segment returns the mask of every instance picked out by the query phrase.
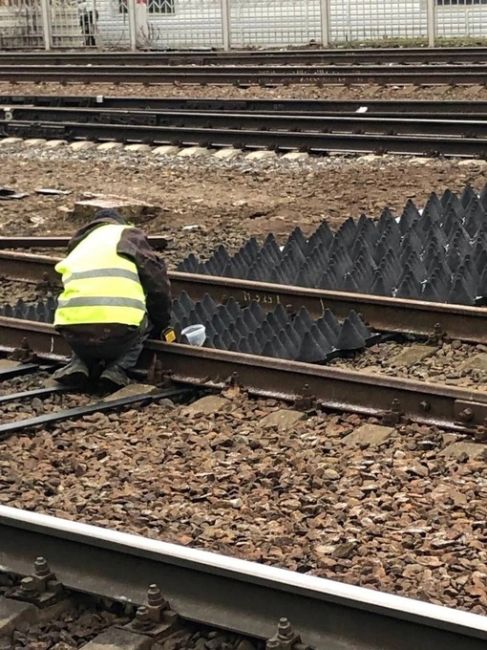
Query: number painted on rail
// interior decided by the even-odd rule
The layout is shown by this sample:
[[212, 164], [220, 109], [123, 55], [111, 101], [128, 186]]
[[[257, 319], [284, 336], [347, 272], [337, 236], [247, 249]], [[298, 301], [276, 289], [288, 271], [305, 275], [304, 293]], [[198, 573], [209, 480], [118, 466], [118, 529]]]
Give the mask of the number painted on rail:
[[249, 303], [253, 301], [265, 305], [276, 305], [281, 302], [279, 294], [267, 294], [255, 292], [249, 292], [243, 291], [243, 302]]

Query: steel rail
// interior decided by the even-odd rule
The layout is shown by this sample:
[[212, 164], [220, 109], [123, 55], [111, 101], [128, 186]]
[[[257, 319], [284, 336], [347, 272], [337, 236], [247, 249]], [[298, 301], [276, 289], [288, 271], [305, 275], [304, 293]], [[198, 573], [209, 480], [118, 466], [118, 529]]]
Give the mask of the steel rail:
[[404, 63], [477, 63], [487, 60], [487, 47], [422, 48], [393, 48], [277, 50], [251, 51], [235, 51], [227, 52], [200, 50], [129, 52], [46, 52], [0, 52], [0, 63], [47, 64], [102, 64], [129, 65], [179, 64], [183, 63], [204, 64], [220, 63], [227, 64], [258, 63], [274, 63], [287, 64], [292, 62], [307, 63], [347, 63], [360, 64], [369, 63], [386, 64], [391, 62]]
[[461, 85], [482, 84], [487, 82], [487, 66], [421, 66], [416, 68], [396, 66], [355, 67], [337, 66], [322, 67], [314, 66], [277, 66], [271, 67], [249, 66], [245, 67], [227, 66], [172, 66], [161, 67], [141, 66], [137, 67], [99, 66], [9, 66], [0, 64], [0, 81], [21, 82], [27, 81], [42, 82], [76, 82], [137, 83], [156, 84], [177, 82], [181, 84], [310, 84], [337, 84], [341, 85], [378, 83], [387, 84], [414, 84], [418, 85], [433, 84]]
[[456, 120], [401, 117], [388, 118], [380, 116], [354, 115], [339, 116], [276, 114], [264, 114], [253, 112], [231, 112], [142, 110], [116, 110], [99, 107], [38, 107], [25, 106], [0, 109], [0, 115], [7, 121], [40, 123], [51, 122], [68, 122], [160, 127], [177, 127], [246, 130], [282, 131], [302, 133], [361, 133], [370, 134], [447, 136], [485, 139], [487, 135], [487, 120], [460, 119]]
[[484, 118], [487, 114], [487, 101], [459, 101], [451, 100], [441, 101], [419, 100], [347, 100], [295, 99], [235, 99], [142, 97], [54, 95], [0, 95], [0, 105], [5, 107], [31, 105], [37, 106], [85, 108], [97, 107], [101, 108], [134, 110], [139, 109], [149, 110], [222, 111], [270, 113], [280, 112], [290, 114], [355, 114], [363, 107], [367, 108], [367, 114], [387, 116], [404, 115], [411, 116], [457, 116], [461, 118]]
[[394, 135], [351, 133], [322, 133], [314, 131], [305, 132], [245, 130], [226, 128], [217, 129], [200, 127], [158, 126], [66, 122], [34, 122], [2, 119], [0, 123], [0, 136], [34, 137], [57, 138], [69, 140], [84, 139], [94, 139], [100, 141], [140, 142], [157, 144], [200, 145], [205, 146], [218, 147], [232, 146], [251, 149], [270, 148], [285, 151], [298, 149], [315, 152], [325, 152], [336, 151], [355, 153], [373, 152], [436, 156], [441, 155], [470, 158], [487, 156], [487, 141], [481, 138], [457, 137], [434, 135]]
[[273, 635], [278, 618], [288, 617], [305, 642], [320, 650], [410, 650], [412, 644], [419, 650], [482, 650], [487, 638], [487, 621], [485, 617], [444, 607], [226, 556], [29, 511], [0, 506], [0, 564], [3, 570], [25, 575], [31, 573], [33, 560], [40, 554], [47, 559], [58, 580], [69, 589], [140, 603], [144, 601], [148, 584], [157, 583], [172, 608], [185, 619], [265, 639]]
[[[470, 433], [473, 428], [484, 423], [487, 413], [487, 393], [471, 390], [336, 368], [206, 348], [199, 348], [176, 343], [171, 344], [151, 340], [146, 343], [140, 359], [140, 368], [146, 369], [157, 382], [159, 370], [164, 369], [160, 379], [167, 373], [177, 383], [220, 389], [230, 381], [238, 383], [251, 394], [293, 401], [312, 398], [326, 408], [389, 418], [396, 422], [402, 415], [416, 421]], [[27, 344], [39, 358], [58, 359], [69, 354], [69, 346], [52, 325], [4, 317], [0, 317], [0, 349], [11, 351]]]
[[[0, 249], [19, 248], [62, 248], [67, 247], [71, 238], [68, 236], [37, 236], [33, 237], [25, 236], [0, 236]], [[153, 248], [161, 251], [167, 248], [169, 241], [166, 237], [157, 235], [149, 235], [148, 238]]]
[[[273, 308], [280, 303], [290, 310], [297, 311], [303, 305], [315, 319], [320, 317], [325, 309], [329, 308], [340, 317], [345, 317], [352, 309], [362, 314], [365, 320], [376, 330], [401, 332], [418, 336], [429, 336], [442, 333], [453, 339], [459, 339], [469, 342], [487, 344], [486, 309], [482, 307], [475, 307], [410, 300], [372, 295], [314, 289], [236, 279], [170, 271], [169, 275], [175, 295], [185, 290], [194, 300], [199, 300], [207, 293], [220, 303], [231, 297], [243, 304], [256, 300], [265, 308]], [[55, 285], [59, 283], [59, 276], [53, 269], [59, 258], [0, 251], [0, 276], [31, 282], [45, 282]]]

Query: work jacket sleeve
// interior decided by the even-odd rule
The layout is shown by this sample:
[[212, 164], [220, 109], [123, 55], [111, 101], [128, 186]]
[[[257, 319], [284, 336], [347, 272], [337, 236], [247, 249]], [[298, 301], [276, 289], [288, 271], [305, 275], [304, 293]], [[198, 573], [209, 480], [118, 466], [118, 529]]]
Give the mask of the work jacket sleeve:
[[153, 326], [153, 335], [158, 335], [163, 329], [169, 325], [171, 314], [171, 291], [165, 263], [160, 259], [150, 245], [144, 233], [136, 228], [127, 228], [123, 232], [117, 248], [117, 253], [132, 260], [136, 265], [142, 286], [146, 295], [146, 305], [149, 318]]

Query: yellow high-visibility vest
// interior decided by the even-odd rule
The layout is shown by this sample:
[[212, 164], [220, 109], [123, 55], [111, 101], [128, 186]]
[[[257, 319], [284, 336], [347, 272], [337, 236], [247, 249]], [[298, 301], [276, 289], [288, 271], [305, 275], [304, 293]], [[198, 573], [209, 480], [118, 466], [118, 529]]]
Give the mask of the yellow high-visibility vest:
[[117, 254], [117, 247], [123, 231], [127, 226], [109, 224], [98, 227], [78, 244], [69, 255], [55, 266], [55, 270], [62, 275], [64, 290], [59, 297], [54, 322], [55, 326], [103, 323], [116, 323], [139, 326], [146, 312], [146, 298], [138, 274], [136, 265], [131, 261]]

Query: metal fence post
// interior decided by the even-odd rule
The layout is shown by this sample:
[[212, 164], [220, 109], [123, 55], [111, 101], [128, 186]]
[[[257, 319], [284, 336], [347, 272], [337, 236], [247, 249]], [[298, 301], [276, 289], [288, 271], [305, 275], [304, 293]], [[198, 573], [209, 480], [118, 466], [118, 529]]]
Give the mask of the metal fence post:
[[40, 0], [41, 12], [41, 17], [43, 34], [44, 46], [45, 50], [50, 50], [52, 46], [51, 14], [49, 0]]
[[230, 0], [220, 0], [221, 11], [222, 33], [222, 43], [224, 51], [229, 51], [231, 48], [231, 33], [230, 10]]
[[127, 0], [127, 4], [128, 22], [129, 29], [130, 49], [134, 52], [137, 48], [137, 26], [136, 15], [135, 0]]
[[427, 0], [427, 24], [428, 46], [433, 47], [435, 46], [436, 26], [436, 0]]
[[329, 0], [320, 0], [320, 19], [321, 39], [322, 47], [327, 49], [330, 45], [330, 21], [329, 4]]

